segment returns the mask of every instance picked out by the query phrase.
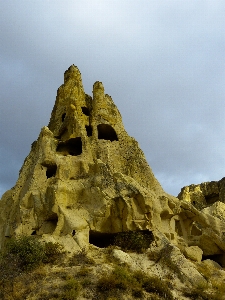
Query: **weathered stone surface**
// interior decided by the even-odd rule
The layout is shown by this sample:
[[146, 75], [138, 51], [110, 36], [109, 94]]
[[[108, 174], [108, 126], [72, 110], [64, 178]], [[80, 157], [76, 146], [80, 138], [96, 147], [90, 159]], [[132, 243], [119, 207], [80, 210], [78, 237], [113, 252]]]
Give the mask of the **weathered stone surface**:
[[188, 258], [194, 261], [201, 262], [202, 258], [203, 251], [197, 246], [192, 246], [188, 247], [185, 247], [184, 251], [184, 255]]
[[[151, 231], [154, 237], [154, 245], [156, 249], [161, 247], [162, 243], [172, 243], [185, 261], [182, 252], [192, 246], [198, 246], [203, 252], [203, 256], [212, 256], [218, 262], [225, 265], [224, 255], [225, 251], [225, 222], [222, 204], [216, 205], [218, 196], [223, 203], [223, 179], [218, 183], [207, 184], [183, 189], [179, 199], [165, 193], [152, 172], [137, 142], [125, 132], [120, 114], [111, 97], [105, 93], [102, 83], [96, 82], [93, 87], [93, 97], [85, 94], [79, 69], [73, 65], [65, 72], [64, 83], [58, 90], [56, 100], [48, 127], [43, 127], [37, 140], [32, 144], [30, 153], [25, 160], [20, 172], [18, 180], [15, 186], [4, 194], [0, 202], [0, 247], [4, 247], [6, 239], [20, 234], [35, 235], [40, 238], [61, 243], [69, 253], [89, 246], [89, 241], [98, 246], [97, 237], [102, 233], [107, 240], [107, 235], [119, 232], [140, 230]], [[211, 208], [205, 208], [212, 204]]]
[[187, 201], [193, 204], [196, 208], [201, 209], [210, 206], [215, 203], [219, 201], [223, 203], [225, 203], [225, 178], [223, 178], [219, 181], [214, 181], [201, 183], [201, 184], [186, 186], [182, 188], [180, 194], [179, 192], [178, 198], [181, 200]]
[[[48, 127], [43, 127], [37, 140], [32, 144], [31, 151], [21, 168], [19, 178], [14, 188], [3, 195], [1, 202], [0, 235], [0, 242], [3, 246], [5, 237], [21, 234], [35, 235], [44, 237], [48, 235], [56, 237], [57, 242], [61, 237], [69, 236], [81, 247], [87, 246], [90, 233], [99, 232], [117, 232], [129, 230], [151, 230], [159, 220], [159, 214], [163, 211], [173, 213], [167, 203], [167, 196], [154, 176], [137, 142], [127, 134], [123, 126], [121, 116], [111, 97], [105, 94], [102, 83], [96, 82], [93, 88], [93, 98], [85, 94], [79, 70], [74, 65], [65, 72], [64, 83], [58, 90], [55, 104]], [[160, 196], [165, 204], [162, 208]]]

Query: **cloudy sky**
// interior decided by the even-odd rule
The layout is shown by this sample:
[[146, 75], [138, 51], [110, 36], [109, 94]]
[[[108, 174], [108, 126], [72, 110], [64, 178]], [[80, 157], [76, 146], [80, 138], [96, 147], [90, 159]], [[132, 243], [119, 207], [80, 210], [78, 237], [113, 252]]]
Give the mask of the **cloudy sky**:
[[91, 95], [93, 83], [98, 80], [103, 82], [106, 93], [110, 94], [121, 112], [127, 132], [138, 141], [154, 173], [166, 191], [176, 196], [184, 185], [222, 179], [225, 175], [225, 0], [211, 0], [83, 0], [19, 0], [7, 0], [0, 3], [0, 68], [1, 72], [0, 93], [0, 195], [15, 184], [18, 177], [18, 171], [29, 152], [31, 143], [36, 140], [42, 127], [48, 124], [57, 89], [63, 82], [64, 71], [73, 63], [81, 70], [85, 92]]

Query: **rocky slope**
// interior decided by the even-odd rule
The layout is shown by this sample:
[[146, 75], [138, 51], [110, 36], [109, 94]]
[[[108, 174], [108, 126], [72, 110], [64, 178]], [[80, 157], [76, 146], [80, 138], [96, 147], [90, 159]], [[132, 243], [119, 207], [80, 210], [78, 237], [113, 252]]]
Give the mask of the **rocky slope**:
[[[157, 276], [171, 285], [175, 297], [182, 299], [182, 289], [189, 287], [195, 288], [204, 287], [212, 297], [212, 289], [217, 278], [217, 283], [224, 281], [225, 251], [225, 225], [223, 196], [224, 190], [222, 181], [216, 185], [184, 188], [177, 198], [165, 193], [149, 167], [137, 142], [125, 132], [120, 113], [109, 95], [105, 94], [103, 84], [97, 81], [93, 87], [93, 97], [84, 93], [80, 71], [73, 65], [65, 72], [64, 83], [58, 90], [56, 100], [48, 127], [42, 128], [39, 137], [32, 145], [30, 153], [25, 160], [15, 186], [4, 194], [0, 202], [0, 247], [3, 252], [8, 239], [23, 235], [32, 236], [43, 241], [61, 244], [69, 257], [84, 249], [92, 256], [97, 252], [100, 258], [115, 241], [118, 234], [125, 232], [138, 232], [149, 243], [143, 254], [127, 253], [118, 248], [113, 249], [109, 255], [117, 264], [128, 265], [130, 269], [137, 269], [149, 274]], [[113, 269], [110, 260], [105, 259], [106, 268]], [[103, 272], [103, 261], [99, 261], [99, 265]], [[95, 265], [92, 272], [98, 272]]]

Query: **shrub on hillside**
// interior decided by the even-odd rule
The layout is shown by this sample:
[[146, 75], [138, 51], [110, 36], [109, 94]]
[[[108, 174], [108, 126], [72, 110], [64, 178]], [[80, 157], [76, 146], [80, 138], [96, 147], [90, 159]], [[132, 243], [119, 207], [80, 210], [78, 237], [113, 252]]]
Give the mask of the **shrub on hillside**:
[[3, 257], [5, 257], [10, 254], [10, 255], [14, 255], [18, 260], [23, 270], [29, 270], [33, 269], [39, 265], [43, 260], [45, 256], [45, 248], [43, 244], [35, 238], [32, 236], [19, 236], [18, 238], [14, 239], [15, 238], [10, 239], [6, 247], [6, 252]]
[[151, 232], [136, 231], [126, 231], [128, 232], [123, 232], [117, 233], [114, 239], [114, 245], [121, 247], [121, 249], [125, 250], [125, 251], [129, 250], [134, 251], [138, 253], [141, 253], [145, 251], [150, 245], [153, 240], [153, 236], [152, 236]]
[[57, 262], [59, 258], [60, 258], [63, 253], [63, 247], [59, 243], [47, 242], [44, 245], [44, 250], [45, 254], [43, 260], [44, 263], [53, 263]]
[[0, 264], [0, 268], [7, 263], [9, 269], [15, 267], [23, 271], [28, 271], [34, 269], [42, 263], [53, 263], [58, 259], [62, 252], [62, 246], [56, 242], [55, 244], [51, 242], [43, 243], [39, 240], [33, 236], [18, 236], [20, 237], [10, 239], [7, 244], [4, 252], [1, 259]]

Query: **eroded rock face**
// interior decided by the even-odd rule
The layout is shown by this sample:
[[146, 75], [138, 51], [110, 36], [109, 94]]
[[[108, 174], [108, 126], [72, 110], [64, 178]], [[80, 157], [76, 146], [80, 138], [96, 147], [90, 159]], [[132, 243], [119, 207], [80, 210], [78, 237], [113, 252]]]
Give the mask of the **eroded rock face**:
[[143, 154], [136, 141], [127, 134], [122, 123], [121, 115], [110, 96], [105, 95], [102, 83], [96, 82], [93, 87], [93, 99], [84, 92], [80, 73], [76, 66], [72, 66], [65, 72], [64, 83], [58, 90], [55, 104], [48, 127], [43, 127], [37, 140], [32, 145], [31, 151], [21, 168], [19, 178], [14, 188], [3, 195], [1, 203], [1, 219], [0, 223], [1, 245], [4, 241], [4, 237], [9, 237], [20, 234], [51, 235], [58, 237], [69, 236], [80, 246], [87, 245], [89, 238], [89, 231], [113, 233], [123, 231], [132, 230], [151, 229], [154, 222], [152, 214], [154, 201], [160, 196], [165, 194], [148, 165]]
[[181, 189], [181, 191], [178, 196], [179, 199], [187, 201], [193, 204], [196, 208], [201, 209], [208, 207], [219, 201], [223, 203], [225, 203], [225, 178], [223, 178], [219, 181], [214, 181], [201, 183], [201, 184], [186, 186]]
[[190, 246], [198, 246], [203, 251], [203, 256], [216, 255], [223, 257], [225, 246], [223, 235], [225, 231], [225, 222], [209, 212], [203, 212], [195, 208], [190, 201], [180, 200], [165, 193], [149, 167], [143, 153], [134, 139], [128, 135], [124, 128], [121, 116], [111, 97], [104, 93], [104, 88], [101, 82], [96, 82], [93, 87], [93, 97], [84, 93], [80, 71], [73, 65], [65, 72], [64, 83], [58, 90], [56, 100], [48, 127], [43, 127], [37, 140], [32, 145], [31, 150], [22, 167], [16, 185], [4, 194], [0, 202], [0, 246], [3, 247], [6, 239], [19, 234], [36, 235], [44, 239], [60, 242], [68, 251], [72, 252], [80, 248], [88, 247], [90, 236], [93, 243], [96, 236], [101, 233], [109, 234], [125, 231], [146, 230], [153, 234], [155, 246], [159, 246], [163, 238], [179, 248], [182, 252]]

